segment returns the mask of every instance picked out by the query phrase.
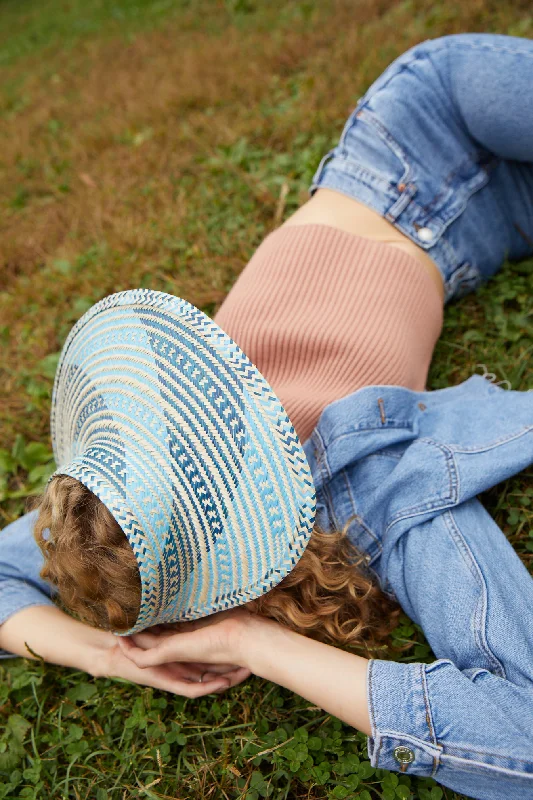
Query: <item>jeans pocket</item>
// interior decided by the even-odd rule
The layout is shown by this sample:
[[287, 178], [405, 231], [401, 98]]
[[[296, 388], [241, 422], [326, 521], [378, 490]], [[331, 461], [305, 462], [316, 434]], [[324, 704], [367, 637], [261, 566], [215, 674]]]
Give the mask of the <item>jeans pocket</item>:
[[363, 182], [366, 175], [374, 184], [378, 183], [389, 192], [393, 190], [395, 200], [398, 194], [398, 186], [404, 187], [410, 182], [412, 174], [412, 166], [405, 151], [397, 140], [383, 124], [376, 113], [367, 108], [363, 99], [358, 104], [346, 122], [334, 154], [345, 162], [343, 166], [350, 174], [356, 174]]

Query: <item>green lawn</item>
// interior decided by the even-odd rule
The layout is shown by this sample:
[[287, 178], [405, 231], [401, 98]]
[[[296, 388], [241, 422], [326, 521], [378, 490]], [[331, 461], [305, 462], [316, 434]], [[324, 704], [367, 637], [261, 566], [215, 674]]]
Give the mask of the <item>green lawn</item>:
[[[322, 154], [333, 145], [358, 97], [394, 58], [420, 40], [455, 32], [486, 31], [533, 37], [533, 15], [523, 0], [452, 0], [442, 5], [429, 0], [269, 0], [15, 0], [0, 0], [0, 227], [0, 528], [23, 513], [26, 496], [39, 492], [53, 467], [48, 425], [52, 383], [57, 356], [70, 327], [90, 305], [111, 292], [142, 286], [183, 296], [212, 317], [261, 239], [306, 199], [307, 186]], [[246, 800], [308, 798], [463, 800], [434, 782], [371, 768], [368, 761], [365, 736], [284, 689], [255, 677], [227, 693], [194, 700], [28, 660], [0, 661], [0, 798], [101, 800], [157, 798]], [[505, 266], [481, 291], [447, 307], [444, 328], [430, 372], [429, 388], [436, 389], [463, 381], [483, 364], [516, 389], [531, 389], [533, 262]], [[503, 483], [481, 498], [533, 575], [532, 471]], [[390, 641], [411, 640], [401, 661], [435, 660], [420, 629], [405, 616]]]

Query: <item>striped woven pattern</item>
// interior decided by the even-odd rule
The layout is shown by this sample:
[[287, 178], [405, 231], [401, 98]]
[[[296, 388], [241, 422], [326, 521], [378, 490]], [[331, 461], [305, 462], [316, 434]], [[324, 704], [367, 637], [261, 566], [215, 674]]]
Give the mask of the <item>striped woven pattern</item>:
[[81, 481], [107, 506], [124, 532], [136, 556], [142, 583], [142, 601], [138, 620], [125, 636], [159, 623], [198, 618], [248, 602], [271, 589], [291, 571], [303, 553], [312, 532], [316, 509], [315, 487], [303, 447], [278, 397], [252, 362], [216, 323], [189, 302], [165, 293], [139, 288], [110, 295], [88, 310], [69, 333], [60, 357], [52, 396], [51, 433], [58, 474], [69, 475]]

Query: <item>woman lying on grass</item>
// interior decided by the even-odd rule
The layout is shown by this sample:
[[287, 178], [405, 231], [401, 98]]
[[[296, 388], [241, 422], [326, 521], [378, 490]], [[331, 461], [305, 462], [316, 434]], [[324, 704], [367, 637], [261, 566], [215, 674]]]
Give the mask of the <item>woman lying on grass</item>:
[[[255, 674], [287, 687], [366, 734], [371, 766], [426, 776], [474, 798], [533, 797], [533, 578], [476, 496], [533, 463], [533, 392], [506, 390], [480, 374], [438, 392], [425, 390], [428, 368], [442, 325], [444, 303], [475, 289], [509, 260], [519, 261], [533, 254], [533, 41], [500, 35], [460, 34], [423, 42], [397, 59], [359, 100], [336, 147], [321, 160], [310, 189], [311, 199], [260, 245], [213, 320], [180, 298], [144, 289], [122, 292], [100, 301], [74, 326], [61, 354], [52, 401], [52, 438], [58, 467], [36, 509], [8, 527], [0, 538], [1, 644], [4, 657], [33, 651], [52, 663], [81, 667], [96, 676], [118, 676], [192, 698], [224, 690]], [[402, 610], [421, 626], [438, 660], [428, 664], [379, 659]], [[54, 605], [54, 595], [81, 623]]]

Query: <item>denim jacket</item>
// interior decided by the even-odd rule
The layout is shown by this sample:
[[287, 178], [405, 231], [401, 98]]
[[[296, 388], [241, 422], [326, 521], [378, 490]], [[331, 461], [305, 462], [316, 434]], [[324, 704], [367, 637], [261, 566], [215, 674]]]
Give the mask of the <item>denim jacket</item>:
[[[531, 800], [533, 796], [533, 579], [509, 542], [475, 495], [518, 473], [533, 462], [533, 392], [506, 390], [475, 374], [461, 384], [436, 391], [417, 392], [398, 386], [367, 386], [326, 406], [310, 438], [303, 445], [314, 478], [317, 500], [317, 523], [325, 530], [340, 528], [352, 517], [348, 532], [355, 545], [366, 553], [368, 569], [386, 593], [397, 600], [409, 617], [421, 626], [437, 659], [431, 664], [369, 659], [367, 674], [367, 693], [373, 734], [368, 739], [368, 755], [374, 767], [434, 778], [439, 783], [479, 800]], [[37, 576], [43, 560], [32, 535], [33, 512], [10, 524], [0, 535], [0, 623], [21, 608], [52, 603], [51, 588]]]
[[437, 660], [430, 664], [371, 659], [367, 669], [367, 693], [373, 734], [367, 739], [371, 766], [430, 777], [448, 787], [480, 800], [533, 799], [533, 577], [476, 496], [533, 463], [533, 392], [506, 391], [478, 374], [456, 386], [432, 392], [417, 392], [398, 386], [368, 386], [327, 406], [305, 447], [317, 491], [317, 522], [327, 529], [340, 528], [353, 516], [348, 532], [355, 545], [367, 554], [367, 562], [385, 592], [396, 598], [410, 618], [421, 626]]

